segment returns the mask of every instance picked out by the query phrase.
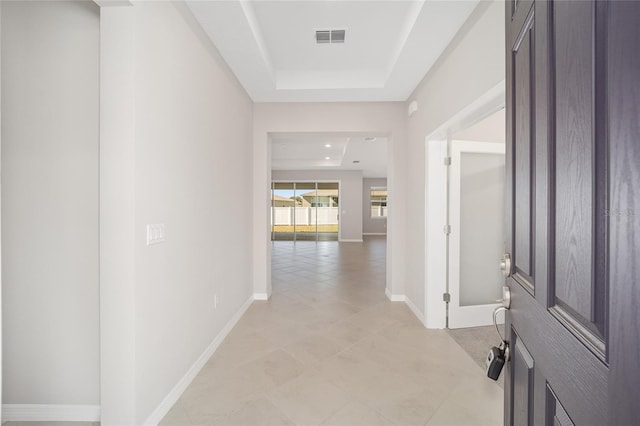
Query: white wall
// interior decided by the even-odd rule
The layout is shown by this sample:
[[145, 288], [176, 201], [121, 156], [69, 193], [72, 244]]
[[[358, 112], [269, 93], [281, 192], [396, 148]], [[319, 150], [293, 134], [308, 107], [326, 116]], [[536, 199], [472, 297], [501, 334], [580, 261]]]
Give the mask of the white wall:
[[288, 171], [276, 170], [271, 172], [272, 180], [277, 181], [340, 181], [339, 218], [340, 236], [340, 240], [362, 241], [362, 171], [326, 171], [318, 170], [296, 171]]
[[383, 217], [373, 218], [371, 216], [371, 200], [370, 196], [372, 187], [387, 187], [387, 178], [363, 178], [362, 193], [362, 213], [363, 233], [368, 234], [386, 234], [387, 219]]
[[[162, 414], [164, 397], [176, 397], [175, 388], [236, 313], [252, 296], [251, 270], [252, 214], [246, 205], [251, 193], [252, 103], [184, 5], [170, 2], [135, 2], [133, 7], [103, 8], [103, 85], [112, 84], [103, 99], [103, 140], [106, 147], [101, 162], [105, 178], [102, 210], [112, 213], [110, 221], [104, 224], [101, 233], [106, 240], [102, 258], [116, 274], [103, 278], [107, 314], [103, 325], [102, 352], [107, 360], [102, 372], [108, 384], [103, 383], [103, 424], [140, 424]], [[166, 242], [146, 246], [145, 225], [165, 223]], [[117, 261], [120, 249], [131, 251], [134, 262], [129, 266], [126, 258]], [[118, 311], [122, 301], [127, 309], [124, 321], [115, 315]], [[120, 136], [132, 140], [128, 145], [119, 145], [119, 130], [128, 129]], [[133, 292], [120, 284], [132, 274]], [[118, 189], [132, 188], [130, 197], [122, 197]], [[134, 336], [121, 337], [118, 330], [128, 333], [133, 328]], [[131, 114], [119, 116], [120, 108], [133, 110]], [[133, 387], [133, 404], [125, 399]], [[131, 88], [129, 92], [117, 93], [123, 85]], [[114, 238], [123, 228], [129, 232]], [[123, 376], [132, 370], [134, 379]], [[119, 359], [112, 351], [124, 353]]]
[[498, 143], [505, 144], [506, 140], [506, 118], [505, 109], [502, 108], [471, 126], [456, 132], [452, 134], [451, 139], [460, 140], [483, 142]]
[[412, 230], [407, 235], [407, 274], [406, 295], [410, 302], [423, 314], [425, 307], [425, 225], [428, 208], [425, 204], [425, 138], [446, 121], [482, 95], [505, 79], [504, 38], [504, 5], [502, 1], [481, 2], [441, 57], [408, 99], [407, 104], [415, 100], [418, 104], [418, 111], [408, 119], [408, 176], [407, 197], [410, 202], [407, 209], [408, 228]]
[[404, 295], [405, 272], [406, 204], [407, 200], [406, 187], [406, 139], [406, 106], [400, 102], [380, 102], [378, 103], [259, 103], [254, 105], [253, 140], [253, 193], [254, 211], [253, 228], [254, 236], [253, 259], [254, 269], [253, 273], [254, 293], [267, 295], [271, 293], [271, 283], [269, 209], [271, 173], [270, 162], [271, 157], [269, 138], [269, 133], [306, 132], [316, 132], [355, 133], [373, 135], [389, 136], [388, 177], [388, 185], [390, 189], [389, 202], [395, 206], [388, 219], [387, 262], [387, 290], [392, 294]]
[[99, 9], [93, 2], [2, 2], [2, 178], [3, 366], [3, 404], [48, 404], [99, 405], [98, 229]]

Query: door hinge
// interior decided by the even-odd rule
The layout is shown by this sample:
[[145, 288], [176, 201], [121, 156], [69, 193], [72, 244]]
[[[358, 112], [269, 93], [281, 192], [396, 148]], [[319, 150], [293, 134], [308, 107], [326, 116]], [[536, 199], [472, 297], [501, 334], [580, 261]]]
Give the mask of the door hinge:
[[450, 166], [451, 164], [451, 157], [447, 156], [449, 157], [444, 157], [444, 161], [443, 161], [445, 166]]
[[450, 293], [443, 293], [443, 301], [447, 303], [451, 302], [450, 301]]
[[447, 235], [449, 235], [451, 232], [451, 225], [445, 225], [443, 228], [444, 233]]

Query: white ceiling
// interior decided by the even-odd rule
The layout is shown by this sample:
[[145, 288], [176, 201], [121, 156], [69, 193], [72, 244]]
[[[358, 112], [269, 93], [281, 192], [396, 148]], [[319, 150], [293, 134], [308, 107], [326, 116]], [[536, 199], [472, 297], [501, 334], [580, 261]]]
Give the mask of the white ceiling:
[[[272, 170], [361, 170], [364, 177], [387, 177], [387, 138], [383, 136], [355, 134], [347, 135], [305, 133], [307, 134], [284, 133], [280, 134], [271, 134]], [[375, 138], [375, 140], [368, 140], [364, 138]]]
[[[193, 13], [251, 97], [256, 102], [369, 101], [405, 101], [451, 40], [480, 0], [429, 0], [425, 1], [387, 0], [326, 1], [308, 0], [270, 1], [261, 0], [247, 1], [186, 0]], [[315, 44], [315, 31], [323, 29], [346, 29], [345, 44]]]

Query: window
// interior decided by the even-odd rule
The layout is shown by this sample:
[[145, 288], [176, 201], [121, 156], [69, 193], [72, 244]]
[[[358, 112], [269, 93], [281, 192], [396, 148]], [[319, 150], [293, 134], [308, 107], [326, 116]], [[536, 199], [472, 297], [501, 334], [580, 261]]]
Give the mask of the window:
[[383, 218], [387, 217], [387, 187], [370, 187], [370, 214], [371, 218]]

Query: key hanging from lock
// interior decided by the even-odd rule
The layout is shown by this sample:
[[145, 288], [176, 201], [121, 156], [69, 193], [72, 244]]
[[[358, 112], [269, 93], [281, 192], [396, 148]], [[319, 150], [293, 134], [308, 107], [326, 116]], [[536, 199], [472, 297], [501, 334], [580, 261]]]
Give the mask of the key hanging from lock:
[[493, 317], [493, 321], [498, 335], [500, 339], [500, 345], [492, 347], [489, 352], [485, 364], [485, 369], [488, 377], [493, 380], [497, 380], [499, 377], [504, 365], [509, 359], [509, 347], [508, 342], [504, 339], [499, 330], [496, 317], [498, 312], [508, 309], [504, 307], [499, 307], [494, 310]]

